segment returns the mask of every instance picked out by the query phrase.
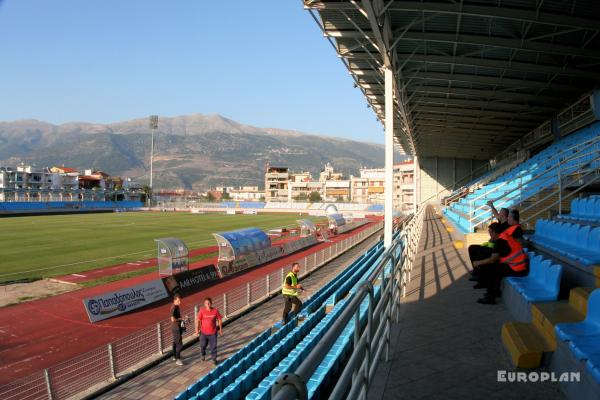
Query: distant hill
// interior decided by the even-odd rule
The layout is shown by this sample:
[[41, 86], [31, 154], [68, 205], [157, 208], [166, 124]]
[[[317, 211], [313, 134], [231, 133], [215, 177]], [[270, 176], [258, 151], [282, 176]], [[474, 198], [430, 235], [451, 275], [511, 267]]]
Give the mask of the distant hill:
[[[357, 174], [360, 166], [374, 167], [383, 165], [383, 146], [374, 144], [306, 134], [294, 131], [268, 128], [259, 128], [241, 124], [216, 114], [194, 114], [169, 118], [160, 117], [155, 149], [154, 179], [156, 188], [186, 187], [200, 190], [217, 185], [263, 185], [265, 164], [289, 166], [293, 171], [308, 170], [314, 174], [318, 173], [326, 162], [331, 162], [335, 168], [347, 174]], [[35, 164], [39, 166], [64, 165], [81, 169], [94, 168], [103, 170], [110, 174], [130, 176], [145, 184], [148, 179], [150, 136], [149, 121], [145, 118], [109, 124], [96, 124], [77, 122], [55, 125], [35, 120], [23, 120], [11, 122], [0, 122], [0, 165], [15, 165], [21, 161]]]

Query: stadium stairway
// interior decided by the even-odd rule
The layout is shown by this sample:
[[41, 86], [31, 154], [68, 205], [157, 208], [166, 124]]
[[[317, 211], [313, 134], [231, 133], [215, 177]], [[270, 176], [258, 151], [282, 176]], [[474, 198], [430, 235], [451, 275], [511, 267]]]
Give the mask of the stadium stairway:
[[[505, 323], [502, 328], [501, 337], [514, 365], [519, 368], [548, 368], [555, 373], [576, 372], [580, 374], [580, 382], [576, 385], [571, 382], [561, 382], [562, 391], [571, 399], [596, 399], [600, 397], [600, 321], [600, 271], [600, 227], [595, 227], [600, 221], [600, 215], [595, 211], [596, 196], [573, 200], [570, 214], [558, 217], [554, 220], [541, 220], [537, 222], [535, 233], [527, 239], [535, 251], [529, 251], [530, 272], [527, 277], [504, 279], [503, 299], [516, 321]], [[561, 299], [561, 293], [568, 292], [568, 298]]]
[[504, 207], [512, 207], [523, 203], [542, 191], [557, 188], [559, 181], [558, 164], [561, 164], [560, 178], [564, 186], [566, 182], [575, 183], [588, 176], [581, 171], [597, 171], [600, 167], [600, 122], [596, 122], [554, 143], [501, 176], [493, 180], [444, 209], [444, 214], [464, 233], [472, 232], [477, 226], [481, 225], [490, 218], [489, 209], [485, 206], [488, 201], [494, 201], [497, 208]]
[[495, 306], [480, 305], [476, 301], [482, 293], [472, 289], [473, 283], [468, 280], [470, 268], [467, 249], [456, 244], [461, 235], [457, 232], [449, 232], [440, 217], [434, 214], [431, 209], [426, 212], [419, 248], [413, 269], [413, 275], [400, 308], [400, 322], [392, 326], [390, 362], [380, 362], [368, 395], [368, 399], [389, 400], [400, 398], [413, 399], [499, 399], [507, 400], [528, 399], [564, 399], [558, 384], [554, 382], [542, 382], [530, 385], [503, 383], [498, 380], [499, 371], [510, 371], [514, 370], [498, 336], [504, 322], [512, 317], [502, 303]]
[[[294, 369], [318, 341], [323, 332], [327, 330], [343, 310], [346, 304], [345, 299], [357, 286], [363, 277], [375, 268], [383, 253], [383, 243], [378, 243], [356, 260], [335, 279], [327, 284], [307, 300], [301, 312], [285, 325], [277, 324], [272, 335], [268, 330], [221, 364], [209, 374], [199, 380], [177, 396], [176, 400], [227, 399], [238, 399], [246, 396], [250, 399], [269, 399], [271, 386], [282, 373]], [[317, 392], [324, 376], [319, 375], [315, 379], [313, 392]], [[339, 358], [343, 353], [344, 346], [340, 345], [338, 354], [332, 354], [328, 360]], [[365, 310], [361, 318], [362, 324], [366, 316]], [[378, 288], [375, 293], [378, 297]]]

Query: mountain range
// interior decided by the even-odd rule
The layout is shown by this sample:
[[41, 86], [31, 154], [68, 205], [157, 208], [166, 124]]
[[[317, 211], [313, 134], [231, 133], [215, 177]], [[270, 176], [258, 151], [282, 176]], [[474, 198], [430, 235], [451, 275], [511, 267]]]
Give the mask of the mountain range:
[[[307, 134], [295, 131], [270, 128], [259, 128], [239, 123], [217, 114], [193, 114], [169, 118], [161, 116], [155, 138], [154, 179], [154, 188], [181, 188], [201, 190], [218, 185], [236, 186], [241, 185], [263, 186], [266, 164], [289, 167], [293, 171], [310, 171], [315, 176], [327, 162], [346, 174], [358, 174], [359, 167], [383, 167], [384, 149], [382, 145]], [[142, 183], [148, 182], [151, 135], [148, 120], [144, 118], [109, 124], [74, 122], [56, 125], [36, 120], [23, 120], [0, 123], [0, 166], [14, 166], [22, 162], [43, 166], [63, 165], [79, 169], [100, 169], [112, 175], [128, 176]]]

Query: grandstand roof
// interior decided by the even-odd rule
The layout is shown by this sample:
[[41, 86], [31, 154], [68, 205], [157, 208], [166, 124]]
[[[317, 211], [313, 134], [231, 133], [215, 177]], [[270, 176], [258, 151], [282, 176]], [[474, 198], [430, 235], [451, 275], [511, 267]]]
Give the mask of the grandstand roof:
[[395, 73], [396, 128], [395, 137], [405, 152], [418, 155], [481, 159], [490, 159], [505, 147], [550, 118], [579, 97], [600, 85], [600, 3], [596, 0], [557, 0], [375, 1], [304, 0], [305, 5], [333, 45], [379, 120], [384, 121], [384, 87], [383, 66], [390, 66]]

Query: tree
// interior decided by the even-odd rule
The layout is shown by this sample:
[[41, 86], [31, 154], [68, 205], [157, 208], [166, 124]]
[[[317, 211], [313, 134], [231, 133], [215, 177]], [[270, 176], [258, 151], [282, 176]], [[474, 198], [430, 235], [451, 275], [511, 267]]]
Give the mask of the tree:
[[144, 185], [142, 189], [143, 194], [142, 197], [142, 201], [144, 202], [148, 201], [149, 203], [152, 197], [152, 188], [149, 187], [151, 186], [145, 185]]
[[206, 197], [209, 202], [213, 202], [217, 199], [216, 198], [213, 193], [209, 192], [208, 192]]
[[230, 194], [229, 193], [224, 191], [221, 198], [223, 200], [230, 200], [231, 198]]
[[295, 199], [293, 200], [300, 201], [305, 201], [309, 198], [308, 197], [306, 193], [301, 193], [293, 198]]
[[309, 200], [311, 203], [315, 203], [323, 201], [322, 200], [321, 195], [316, 191], [312, 191], [309, 196]]

